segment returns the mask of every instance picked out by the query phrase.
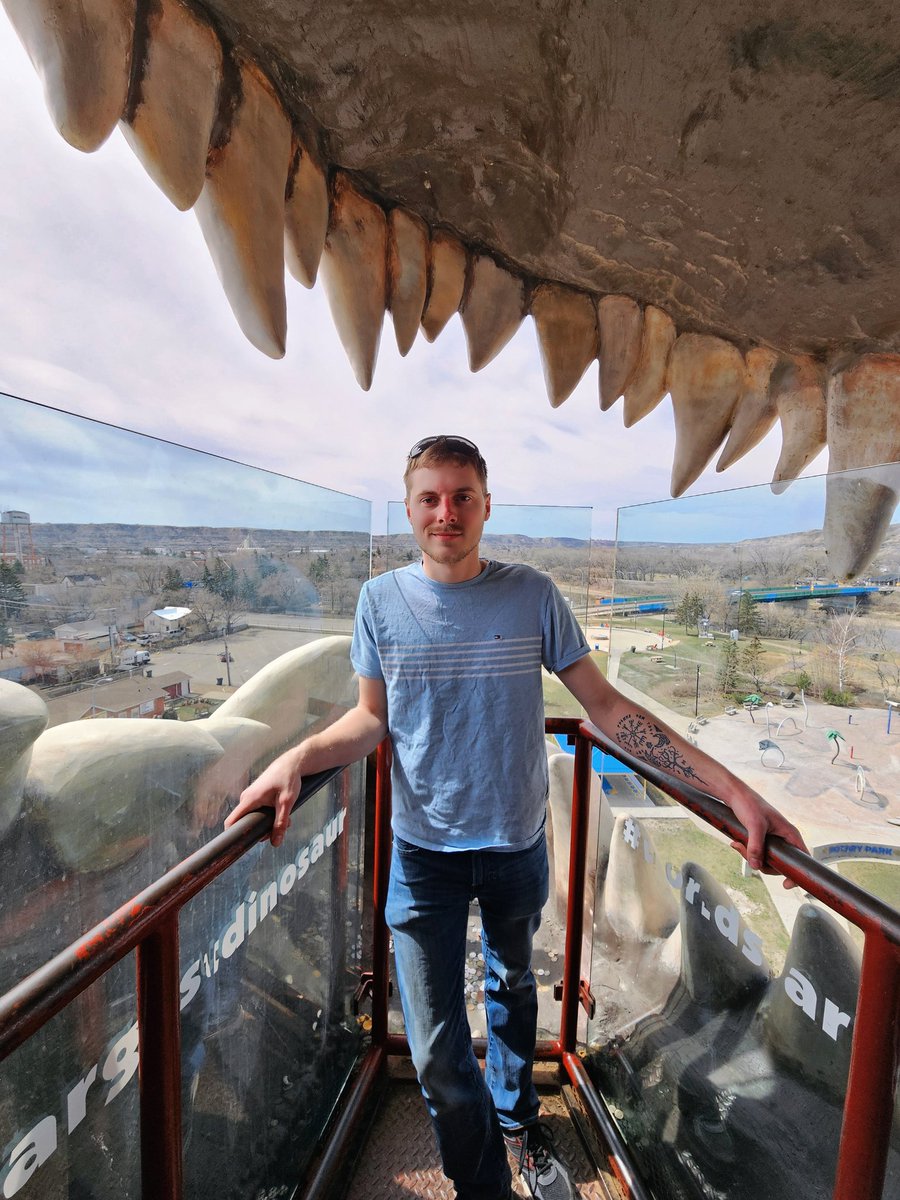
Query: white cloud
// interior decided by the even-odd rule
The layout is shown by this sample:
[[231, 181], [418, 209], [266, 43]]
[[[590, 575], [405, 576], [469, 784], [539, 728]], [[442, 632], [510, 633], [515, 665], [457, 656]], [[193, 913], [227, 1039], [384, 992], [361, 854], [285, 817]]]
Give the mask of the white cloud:
[[[373, 389], [367, 394], [358, 389], [333, 327], [321, 287], [310, 293], [288, 278], [289, 342], [285, 360], [272, 363], [247, 344], [231, 315], [193, 215], [174, 211], [145, 175], [118, 132], [94, 156], [79, 155], [53, 131], [36, 75], [5, 20], [0, 17], [0, 127], [5, 183], [0, 200], [0, 332], [0, 389], [375, 500], [377, 523], [386, 500], [400, 496], [404, 451], [427, 432], [459, 432], [480, 443], [488, 462], [496, 502], [593, 505], [596, 536], [613, 537], [616, 506], [666, 497], [674, 437], [669, 400], [635, 429], [623, 431], [619, 409], [599, 413], [595, 364], [566, 405], [555, 413], [547, 403], [532, 322], [528, 320], [497, 360], [475, 377], [468, 372], [462, 328], [456, 318], [433, 347], [420, 339], [406, 359], [399, 358], [388, 317]], [[777, 436], [773, 435], [724, 478], [707, 470], [692, 492], [768, 480], [778, 453]]]

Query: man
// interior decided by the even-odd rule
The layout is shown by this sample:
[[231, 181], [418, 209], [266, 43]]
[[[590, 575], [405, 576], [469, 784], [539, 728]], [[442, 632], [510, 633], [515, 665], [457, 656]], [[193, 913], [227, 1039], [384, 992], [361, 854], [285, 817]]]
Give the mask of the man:
[[[542, 666], [557, 674], [595, 723], [625, 748], [726, 801], [748, 830], [747, 860], [759, 870], [768, 832], [804, 848], [798, 831], [735, 776], [608, 685], [591, 658], [583, 632], [552, 581], [532, 568], [480, 559], [480, 538], [490, 510], [486, 465], [476, 446], [465, 438], [442, 435], [418, 441], [409, 454], [405, 476], [407, 514], [423, 560], [365, 583], [360, 596], [350, 658], [359, 676], [359, 703], [330, 727], [282, 755], [245, 791], [226, 824], [261, 806], [274, 806], [273, 845], [282, 841], [302, 776], [364, 757], [389, 733], [393, 743], [393, 855], [386, 915], [393, 934], [398, 980], [412, 1055], [436, 1134], [444, 1169], [461, 1200], [505, 1200], [512, 1192], [506, 1146], [511, 1148], [535, 1200], [569, 1200], [573, 1191], [539, 1114], [532, 1073], [537, 1017], [536, 985], [531, 968], [532, 941], [549, 891], [544, 828], [548, 780], [542, 695]], [[481, 907], [488, 1045], [484, 1076], [475, 1060], [465, 1011], [464, 970], [468, 906], [476, 898]]]

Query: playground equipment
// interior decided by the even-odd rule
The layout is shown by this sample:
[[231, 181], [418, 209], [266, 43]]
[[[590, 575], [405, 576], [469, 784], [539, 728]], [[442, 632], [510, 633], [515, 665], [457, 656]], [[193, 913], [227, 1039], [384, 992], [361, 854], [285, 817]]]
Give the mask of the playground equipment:
[[761, 765], [774, 769], [776, 769], [784, 765], [785, 757], [783, 750], [776, 742], [768, 738], [760, 740], [758, 744], [761, 756]]
[[834, 746], [834, 753], [831, 759], [832, 766], [837, 759], [840, 752], [840, 742], [845, 740], [841, 734], [836, 729], [829, 729], [824, 732], [826, 737]]

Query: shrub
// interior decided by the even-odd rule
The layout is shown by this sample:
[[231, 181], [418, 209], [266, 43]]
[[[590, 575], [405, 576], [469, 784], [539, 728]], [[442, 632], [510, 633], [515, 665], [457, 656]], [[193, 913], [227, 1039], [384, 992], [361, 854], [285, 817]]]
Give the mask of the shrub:
[[838, 691], [830, 687], [825, 687], [823, 691], [823, 699], [826, 703], [843, 707], [851, 707], [854, 703], [854, 696], [848, 691]]

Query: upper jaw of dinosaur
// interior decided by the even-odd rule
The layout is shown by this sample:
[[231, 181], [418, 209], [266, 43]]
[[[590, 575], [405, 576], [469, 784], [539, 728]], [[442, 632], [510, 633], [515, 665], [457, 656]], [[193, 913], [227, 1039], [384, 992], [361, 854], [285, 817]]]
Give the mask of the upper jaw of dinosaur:
[[[386, 310], [404, 355], [421, 327], [429, 341], [460, 311], [473, 371], [493, 360], [529, 313], [534, 317], [551, 405], [561, 404], [598, 357], [600, 408], [621, 404], [628, 427], [670, 395], [677, 429], [671, 492], [681, 495], [722, 446], [716, 469], [728, 468], [780, 421], [783, 444], [772, 487], [783, 488], [827, 444], [830, 472], [900, 460], [900, 247], [894, 231], [898, 169], [895, 68], [900, 52], [898, 23], [824, 0], [814, 12], [788, 2], [781, 22], [763, 24], [736, 0], [699, 5], [674, 0], [666, 17], [629, 6], [504, 5], [487, 10], [456, 0], [424, 13], [375, 2], [362, 22], [359, 6], [224, 0], [1, 0], [43, 81], [51, 117], [72, 146], [93, 151], [118, 126], [160, 189], [181, 209], [194, 208], [227, 297], [243, 332], [264, 354], [283, 356], [287, 337], [284, 269], [309, 288], [320, 271], [338, 331], [361, 387], [370, 387]], [[896, 474], [876, 470], [828, 488], [825, 534], [833, 573], [848, 578], [870, 561], [900, 495]]]

